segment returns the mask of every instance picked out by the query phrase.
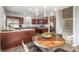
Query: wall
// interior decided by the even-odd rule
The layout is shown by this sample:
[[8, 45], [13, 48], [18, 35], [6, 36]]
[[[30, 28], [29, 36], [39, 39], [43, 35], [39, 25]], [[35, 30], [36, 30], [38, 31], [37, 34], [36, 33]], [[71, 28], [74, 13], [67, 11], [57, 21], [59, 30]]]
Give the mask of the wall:
[[0, 31], [3, 29], [5, 29], [5, 26], [6, 22], [5, 24], [6, 18], [6, 14], [4, 9], [1, 5], [0, 8]]
[[62, 12], [60, 11], [56, 11], [56, 33], [58, 34], [62, 34], [62, 28], [63, 30], [62, 22], [63, 24], [62, 19]]
[[32, 30], [28, 30], [24, 31], [26, 30], [18, 31], [13, 31], [0, 33], [2, 41], [1, 39], [1, 49], [4, 50], [10, 48], [12, 48], [18, 46], [22, 44], [22, 40], [24, 43], [28, 43], [32, 41], [32, 38], [35, 33], [35, 30], [33, 28]]
[[75, 27], [77, 27], [76, 32], [77, 30], [77, 42], [79, 45], [79, 7], [76, 7], [76, 18], [77, 24], [76, 22], [77, 26]]
[[73, 46], [75, 46], [79, 45], [79, 7], [78, 6], [74, 6], [74, 10], [73, 21]]

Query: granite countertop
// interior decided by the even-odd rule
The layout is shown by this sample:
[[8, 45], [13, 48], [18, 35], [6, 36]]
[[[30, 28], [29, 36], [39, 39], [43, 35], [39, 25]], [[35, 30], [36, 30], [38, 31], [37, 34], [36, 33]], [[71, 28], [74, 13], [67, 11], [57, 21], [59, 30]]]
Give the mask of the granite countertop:
[[0, 33], [2, 33], [13, 32], [25, 31], [36, 30], [34, 29], [20, 29], [16, 30], [5, 30]]

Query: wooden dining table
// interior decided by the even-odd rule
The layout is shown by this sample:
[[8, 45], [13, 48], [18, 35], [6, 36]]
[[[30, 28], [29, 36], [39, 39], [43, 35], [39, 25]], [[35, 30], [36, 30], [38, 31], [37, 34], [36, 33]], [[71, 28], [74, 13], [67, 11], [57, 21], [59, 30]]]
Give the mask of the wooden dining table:
[[40, 33], [39, 35], [35, 35], [33, 38], [33, 42], [35, 45], [44, 49], [57, 48], [61, 47], [64, 43], [65, 42], [63, 38], [64, 37], [58, 37], [58, 38], [54, 35], [52, 33], [50, 38], [48, 38], [42, 37]]

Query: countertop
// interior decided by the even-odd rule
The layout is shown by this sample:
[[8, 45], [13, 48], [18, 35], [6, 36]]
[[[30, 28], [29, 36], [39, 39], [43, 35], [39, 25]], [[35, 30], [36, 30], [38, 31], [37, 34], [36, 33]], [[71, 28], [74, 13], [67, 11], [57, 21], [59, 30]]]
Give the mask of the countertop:
[[25, 31], [36, 30], [34, 29], [20, 29], [18, 30], [7, 30], [0, 32], [1, 33], [5, 33], [14, 32]]

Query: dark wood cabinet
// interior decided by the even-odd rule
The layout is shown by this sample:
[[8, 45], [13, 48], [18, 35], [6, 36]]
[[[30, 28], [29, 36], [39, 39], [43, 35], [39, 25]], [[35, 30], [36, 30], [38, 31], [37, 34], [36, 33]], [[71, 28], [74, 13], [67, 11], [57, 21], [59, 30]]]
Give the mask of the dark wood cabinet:
[[48, 24], [48, 19], [44, 19], [43, 23], [46, 24]]
[[8, 49], [14, 47], [15, 47], [22, 44], [22, 40], [26, 43], [28, 43], [32, 41], [32, 38], [35, 33], [35, 30], [30, 30], [28, 31], [21, 31], [9, 32], [4, 32], [0, 33], [1, 37], [1, 49], [3, 50]]
[[41, 29], [37, 29], [36, 27], [36, 33], [39, 33], [48, 32], [48, 28]]
[[42, 30], [42, 32], [48, 32], [48, 28], [44, 28], [46, 29]]
[[48, 19], [47, 18], [45, 19], [32, 19], [32, 24], [48, 24]]
[[38, 24], [38, 19], [32, 19], [32, 24]]
[[[40, 25], [43, 24], [44, 25], [48, 24], [48, 18], [43, 18], [45, 19], [32, 19], [32, 24]], [[43, 29], [38, 29], [36, 26], [35, 30], [36, 28], [36, 33], [39, 33], [48, 32], [48, 28], [46, 27]]]
[[44, 20], [42, 19], [38, 19], [38, 24], [43, 24]]

